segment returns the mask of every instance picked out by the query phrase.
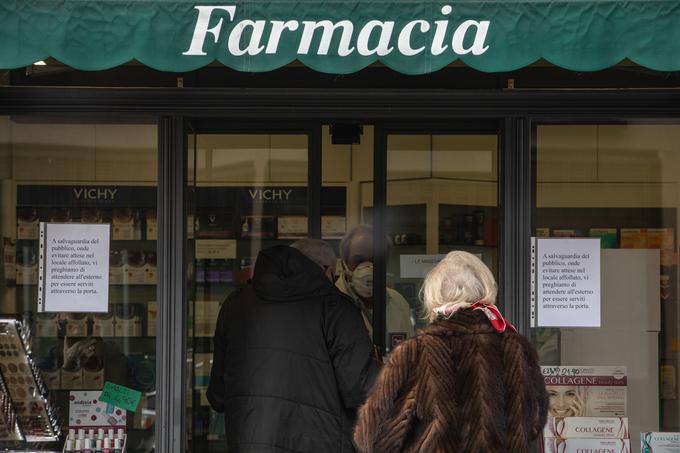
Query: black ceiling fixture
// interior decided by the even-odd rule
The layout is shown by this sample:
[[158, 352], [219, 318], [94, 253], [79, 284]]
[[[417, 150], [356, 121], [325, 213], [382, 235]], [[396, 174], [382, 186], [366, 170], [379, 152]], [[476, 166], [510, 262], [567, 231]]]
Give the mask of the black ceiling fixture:
[[359, 144], [361, 136], [363, 133], [363, 126], [358, 124], [344, 123], [330, 124], [330, 129], [332, 144], [339, 145], [344, 145]]

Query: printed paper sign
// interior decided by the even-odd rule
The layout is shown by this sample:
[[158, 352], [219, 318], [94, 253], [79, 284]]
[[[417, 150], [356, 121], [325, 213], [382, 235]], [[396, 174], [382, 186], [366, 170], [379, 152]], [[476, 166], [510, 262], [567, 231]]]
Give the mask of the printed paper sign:
[[532, 327], [601, 327], [600, 280], [600, 239], [552, 239], [537, 238], [535, 242], [534, 258], [535, 262], [535, 289], [534, 298], [537, 309], [537, 313], [532, 310]]
[[46, 312], [108, 312], [109, 264], [109, 244], [110, 226], [106, 224], [72, 224], [40, 223], [40, 257], [38, 310]]
[[640, 436], [641, 438], [641, 453], [680, 453], [680, 433], [674, 432], [642, 432]]
[[126, 425], [126, 411], [120, 408], [105, 402], [100, 399], [101, 391], [71, 391], [69, 394], [69, 426], [74, 428], [91, 427], [120, 427], [124, 428]]
[[400, 255], [400, 278], [424, 278], [428, 272], [438, 264], [446, 255], [444, 254], [434, 254], [430, 255]]
[[200, 239], [195, 241], [195, 255], [196, 259], [236, 259], [236, 240], [224, 239]]
[[134, 412], [137, 408], [140, 402], [141, 396], [141, 392], [107, 381], [105, 384], [100, 396], [100, 400], [115, 406]]
[[627, 417], [627, 367], [595, 366], [591, 367], [545, 366], [541, 368], [549, 398], [548, 416], [553, 417]]

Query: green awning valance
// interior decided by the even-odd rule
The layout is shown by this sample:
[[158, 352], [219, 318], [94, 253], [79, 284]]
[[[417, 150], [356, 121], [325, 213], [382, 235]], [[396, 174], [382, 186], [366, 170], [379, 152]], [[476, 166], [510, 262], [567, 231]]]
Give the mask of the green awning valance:
[[435, 71], [459, 59], [476, 70], [491, 72], [514, 70], [544, 59], [558, 66], [575, 71], [592, 71], [606, 68], [628, 59], [642, 66], [659, 71], [680, 71], [680, 0], [469, 0], [442, 2], [403, 0], [242, 0], [238, 1], [134, 0], [2, 0], [0, 4], [0, 68], [9, 69], [25, 66], [52, 57], [67, 65], [80, 70], [102, 70], [136, 60], [157, 70], [179, 72], [197, 69], [216, 60], [235, 70], [256, 72], [273, 70], [296, 60], [317, 71], [341, 74], [355, 72], [377, 61], [401, 73], [422, 74]]

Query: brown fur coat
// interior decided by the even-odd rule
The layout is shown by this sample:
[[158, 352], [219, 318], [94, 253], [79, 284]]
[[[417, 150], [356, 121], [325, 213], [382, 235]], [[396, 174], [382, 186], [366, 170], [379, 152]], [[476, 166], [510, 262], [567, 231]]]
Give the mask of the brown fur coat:
[[495, 331], [482, 312], [462, 309], [450, 319], [436, 321], [416, 336], [399, 345], [390, 356], [360, 413], [354, 436], [356, 444], [361, 452], [372, 453], [407, 452], [457, 453], [470, 452], [499, 453], [503, 452], [520, 453], [529, 452], [531, 441], [539, 435], [546, 421], [548, 399], [535, 350], [525, 337], [510, 331], [500, 334]]

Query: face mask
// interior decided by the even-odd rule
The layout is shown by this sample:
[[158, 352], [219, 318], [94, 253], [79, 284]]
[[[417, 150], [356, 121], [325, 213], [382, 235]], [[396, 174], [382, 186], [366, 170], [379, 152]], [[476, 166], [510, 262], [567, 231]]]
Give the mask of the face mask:
[[373, 294], [373, 263], [369, 262], [361, 262], [354, 270], [351, 274], [349, 281], [349, 283], [353, 291], [362, 298], [370, 298]]

